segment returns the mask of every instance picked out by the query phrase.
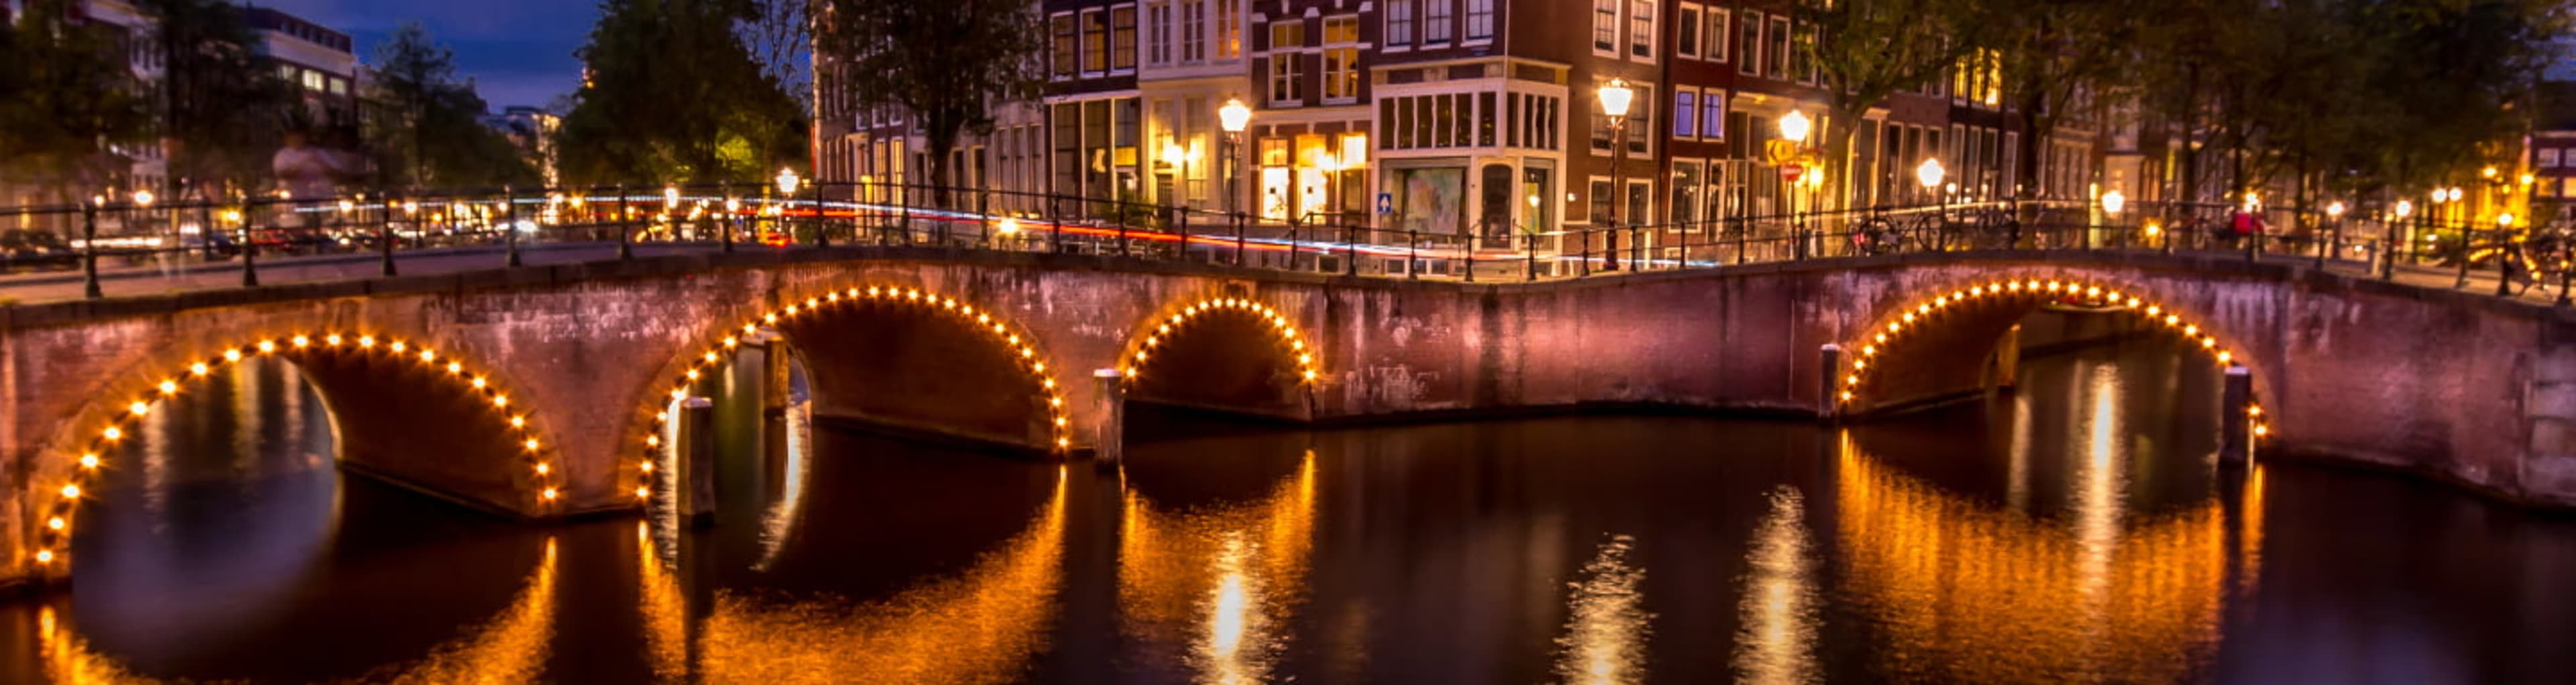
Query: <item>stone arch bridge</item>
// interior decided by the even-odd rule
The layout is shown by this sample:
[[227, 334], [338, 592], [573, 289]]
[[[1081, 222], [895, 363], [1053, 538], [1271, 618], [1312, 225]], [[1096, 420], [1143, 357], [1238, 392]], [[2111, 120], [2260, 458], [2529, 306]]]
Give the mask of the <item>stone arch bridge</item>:
[[638, 509], [672, 404], [700, 374], [744, 347], [784, 339], [811, 373], [816, 413], [1041, 455], [1076, 455], [1114, 432], [1114, 396], [1305, 421], [1656, 406], [1800, 416], [1864, 416], [1982, 390], [1993, 378], [1998, 337], [2039, 306], [2114, 310], [2251, 373], [2266, 450], [2411, 469], [2529, 504], [2576, 506], [2576, 318], [2544, 307], [2239, 260], [2114, 253], [1933, 254], [1756, 265], [1563, 281], [1485, 284], [1329, 276], [1081, 256], [870, 247], [663, 258], [0, 308], [0, 479], [0, 581], [64, 574], [81, 485], [159, 398], [189, 393], [192, 379], [253, 356], [284, 357], [315, 383], [339, 428], [343, 464], [471, 504], [533, 519]]

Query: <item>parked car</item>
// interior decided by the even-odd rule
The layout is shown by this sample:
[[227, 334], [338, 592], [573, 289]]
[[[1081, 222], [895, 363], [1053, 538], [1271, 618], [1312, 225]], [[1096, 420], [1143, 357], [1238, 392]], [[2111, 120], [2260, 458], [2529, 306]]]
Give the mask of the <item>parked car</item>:
[[59, 237], [48, 231], [24, 229], [0, 230], [0, 269], [8, 272], [73, 269], [79, 266], [79, 253], [73, 250]]

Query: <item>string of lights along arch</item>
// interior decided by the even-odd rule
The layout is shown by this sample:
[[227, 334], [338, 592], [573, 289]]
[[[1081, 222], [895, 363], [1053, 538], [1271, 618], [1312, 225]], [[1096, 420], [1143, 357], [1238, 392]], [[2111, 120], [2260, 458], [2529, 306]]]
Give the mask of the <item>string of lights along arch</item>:
[[1129, 365], [1120, 374], [1131, 381], [1137, 376], [1162, 344], [1170, 339], [1173, 333], [1201, 317], [1222, 312], [1245, 314], [1259, 319], [1277, 333], [1282, 344], [1297, 362], [1301, 383], [1313, 383], [1318, 377], [1318, 366], [1313, 348], [1290, 323], [1289, 319], [1272, 307], [1252, 300], [1237, 298], [1214, 298], [1193, 303], [1152, 322], [1148, 331], [1134, 341], [1127, 357]]
[[[2225, 369], [2236, 362], [2235, 356], [2215, 335], [2175, 311], [2114, 286], [2070, 280], [2027, 278], [1983, 282], [1939, 294], [1902, 309], [1868, 332], [1844, 372], [1838, 401], [1847, 406], [1864, 398], [1868, 382], [1880, 359], [1905, 342], [1908, 332], [1921, 329], [1951, 309], [1976, 302], [2023, 300], [2055, 300], [2095, 307], [2114, 308], [2137, 315], [2164, 330], [2174, 331]], [[2249, 403], [2247, 411], [2254, 424], [2251, 432], [2259, 439], [2270, 432], [2260, 403]]]
[[669, 405], [689, 397], [689, 386], [730, 359], [741, 349], [746, 339], [785, 319], [816, 314], [831, 308], [870, 303], [920, 307], [952, 315], [1004, 344], [1015, 355], [1013, 363], [1028, 373], [1046, 397], [1053, 449], [1060, 453], [1071, 449], [1071, 430], [1061, 387], [1052, 374], [1032, 335], [1011, 326], [993, 312], [937, 294], [912, 287], [870, 285], [830, 291], [764, 313], [726, 331], [693, 357], [669, 390], [663, 407], [655, 410], [650, 430], [642, 438], [644, 453], [636, 464], [637, 479], [633, 494], [639, 501], [648, 500], [658, 477], [654, 463], [662, 446], [661, 434], [674, 418]]
[[472, 370], [460, 360], [432, 348], [396, 338], [356, 332], [301, 333], [226, 348], [212, 357], [189, 364], [136, 394], [88, 439], [69, 478], [54, 489], [55, 498], [47, 507], [35, 559], [40, 564], [67, 563], [67, 549], [75, 517], [84, 489], [108, 464], [105, 457], [130, 434], [134, 424], [149, 415], [155, 400], [175, 399], [224, 368], [257, 357], [297, 358], [331, 354], [382, 355], [397, 362], [419, 364], [468, 387], [473, 395], [480, 396], [499, 421], [505, 422], [536, 482], [539, 506], [550, 506], [562, 496], [557, 472], [547, 450], [550, 446], [536, 436], [528, 413], [487, 374]]

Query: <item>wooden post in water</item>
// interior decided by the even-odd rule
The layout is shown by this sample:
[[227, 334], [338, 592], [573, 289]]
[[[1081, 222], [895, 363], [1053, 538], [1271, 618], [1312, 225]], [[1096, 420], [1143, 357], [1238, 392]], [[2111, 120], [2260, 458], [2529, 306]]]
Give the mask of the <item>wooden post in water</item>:
[[1113, 467], [1123, 462], [1123, 404], [1124, 376], [1117, 368], [1101, 368], [1094, 371], [1093, 375], [1099, 391], [1093, 415], [1097, 418], [1093, 428], [1094, 444], [1093, 457], [1097, 465], [1103, 468]]
[[685, 478], [677, 494], [679, 510], [692, 526], [711, 526], [715, 521], [716, 498], [714, 464], [717, 454], [712, 400], [702, 397], [690, 397], [680, 402], [681, 464]]
[[1830, 422], [1840, 420], [1843, 405], [1842, 394], [1846, 386], [1842, 379], [1841, 364], [1843, 351], [1838, 344], [1828, 343], [1820, 347], [1820, 375], [1821, 381], [1818, 410], [1819, 419]]
[[2244, 464], [2253, 457], [2252, 431], [2254, 424], [2252, 386], [2250, 370], [2241, 365], [2230, 365], [2225, 371], [2222, 399], [2219, 460], [2224, 464]]

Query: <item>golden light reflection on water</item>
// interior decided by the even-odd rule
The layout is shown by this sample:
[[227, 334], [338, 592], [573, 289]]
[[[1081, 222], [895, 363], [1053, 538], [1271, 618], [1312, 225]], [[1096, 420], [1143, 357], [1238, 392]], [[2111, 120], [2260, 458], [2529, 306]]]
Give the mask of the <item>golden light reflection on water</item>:
[[1562, 635], [1555, 640], [1560, 650], [1556, 670], [1561, 682], [1588, 685], [1606, 685], [1644, 682], [1646, 675], [1645, 663], [1652, 615], [1644, 609], [1641, 588], [1645, 570], [1632, 566], [1627, 558], [1634, 539], [1618, 534], [1599, 546], [1593, 559], [1577, 572], [1579, 580], [1570, 583], [1569, 617]]
[[686, 674], [687, 662], [686, 607], [685, 598], [676, 575], [665, 567], [652, 538], [652, 523], [638, 520], [636, 546], [640, 571], [639, 598], [650, 668], [657, 678], [668, 681], [681, 679]]
[[1781, 486], [1769, 495], [1769, 509], [1755, 529], [1748, 561], [1749, 570], [1742, 596], [1734, 665], [1740, 682], [1780, 685], [1817, 682], [1820, 678], [1814, 652], [1818, 632], [1817, 591], [1810, 555], [1811, 540], [1804, 523], [1804, 499], [1793, 486]]
[[761, 556], [751, 567], [757, 571], [766, 571], [773, 565], [795, 532], [807, 499], [807, 485], [810, 478], [811, 403], [796, 403], [783, 412], [784, 454], [783, 492], [763, 515], [760, 538]]
[[[514, 600], [496, 616], [464, 636], [441, 645], [417, 661], [377, 670], [350, 682], [410, 684], [485, 683], [524, 683], [537, 681], [550, 654], [556, 607], [557, 557], [555, 540], [548, 538], [541, 562], [526, 580]], [[93, 652], [81, 637], [58, 627], [54, 609], [49, 606], [39, 609], [39, 637], [47, 676], [55, 682], [75, 685], [96, 684], [150, 683], [159, 681], [138, 676], [112, 659]]]
[[1005, 682], [1019, 679], [1026, 664], [1043, 648], [1061, 586], [1066, 486], [1061, 469], [1054, 492], [1028, 529], [957, 577], [927, 583], [882, 602], [856, 603], [830, 597], [782, 600], [718, 590], [703, 629], [700, 668], [707, 683], [954, 683]]
[[[2099, 498], [2079, 483], [2073, 530], [2066, 523], [2003, 511], [1916, 479], [1858, 450], [1845, 451], [1836, 472], [1836, 531], [1850, 585], [1883, 634], [1872, 639], [1895, 655], [1886, 661], [1925, 669], [1905, 677], [1970, 682], [2015, 682], [2037, 678], [2082, 679], [2116, 673], [2147, 681], [2171, 681], [2192, 674], [2216, 647], [2227, 551], [2224, 516], [2215, 502], [2153, 519], [2120, 524], [2115, 499]], [[2106, 529], [2093, 521], [2112, 520]]]
[[1131, 490], [1124, 499], [1120, 560], [1119, 591], [1122, 630], [1150, 648], [1188, 646], [1178, 659], [1195, 672], [1195, 682], [1233, 684], [1271, 681], [1278, 657], [1287, 645], [1287, 622], [1305, 598], [1303, 590], [1312, 543], [1316, 471], [1314, 454], [1307, 451], [1296, 473], [1259, 500], [1230, 506], [1165, 511]]

